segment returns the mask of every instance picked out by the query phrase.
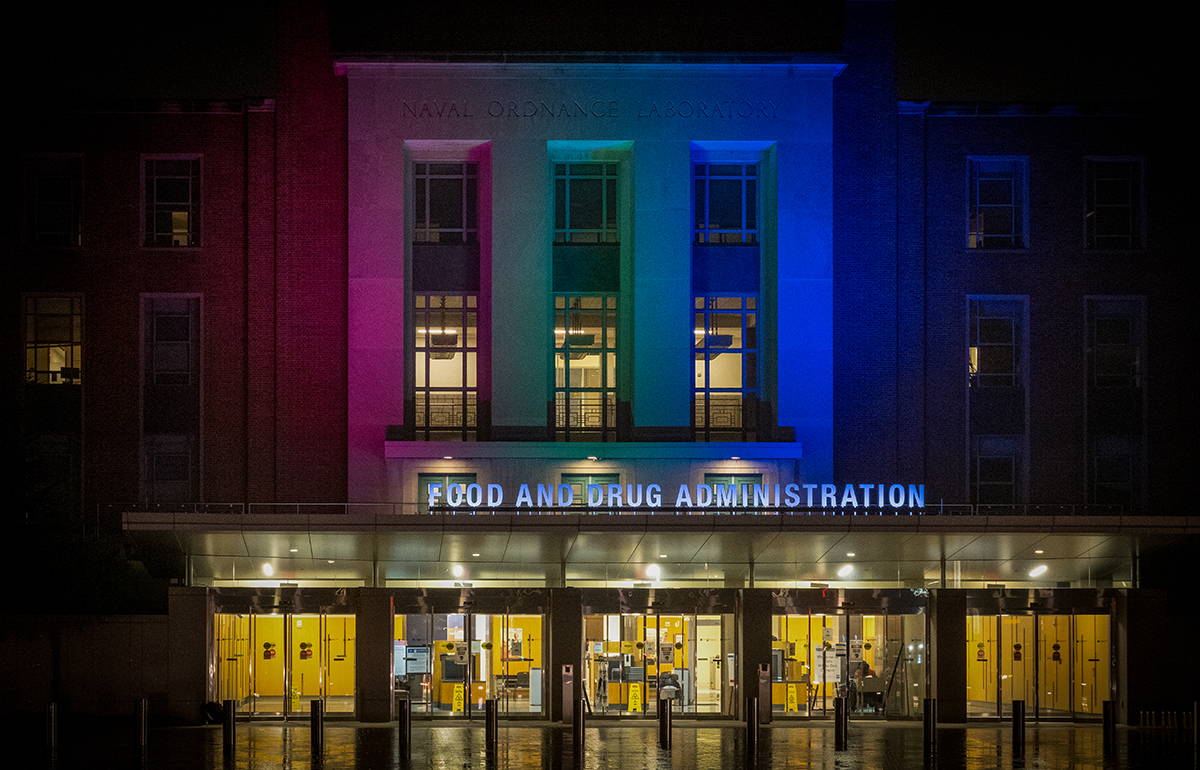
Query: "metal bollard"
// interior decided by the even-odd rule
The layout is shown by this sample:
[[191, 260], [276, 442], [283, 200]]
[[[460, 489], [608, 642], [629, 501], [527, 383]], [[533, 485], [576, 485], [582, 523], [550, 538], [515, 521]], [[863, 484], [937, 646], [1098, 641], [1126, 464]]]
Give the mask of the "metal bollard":
[[398, 700], [398, 752], [401, 758], [407, 760], [411, 754], [411, 702], [406, 698]]
[[574, 709], [572, 717], [572, 734], [574, 749], [575, 753], [581, 756], [584, 750], [585, 738], [585, 702], [581, 700], [574, 703]]
[[1013, 754], [1018, 757], [1024, 756], [1025, 738], [1025, 700], [1012, 700], [1012, 732]]
[[46, 702], [45, 708], [46, 748], [57, 749], [57, 744], [58, 730], [57, 705], [55, 702]]
[[498, 703], [496, 699], [487, 699], [485, 702], [485, 735], [486, 751], [493, 754], [498, 750]]
[[1103, 736], [1103, 751], [1106, 756], [1113, 753], [1115, 746], [1115, 705], [1112, 701], [1106, 700], [1102, 702]]
[[224, 748], [226, 752], [233, 752], [236, 741], [236, 702], [233, 700], [225, 700], [223, 703], [223, 738]]
[[758, 698], [752, 696], [745, 699], [746, 741], [746, 745], [747, 755], [752, 758], [757, 756], [759, 733], [759, 705]]
[[134, 710], [135, 732], [137, 737], [138, 745], [143, 749], [147, 747], [148, 727], [148, 709], [147, 700], [143, 698], [134, 700]]
[[937, 738], [936, 725], [937, 721], [936, 712], [936, 700], [932, 698], [924, 698], [923, 705], [924, 743], [926, 753], [929, 757], [936, 753], [936, 742]]
[[835, 742], [835, 751], [843, 751], [847, 750], [848, 744], [847, 734], [848, 728], [848, 722], [847, 703], [844, 697], [839, 696], [834, 698]]
[[659, 744], [662, 749], [671, 751], [672, 736], [671, 732], [672, 728], [672, 703], [671, 699], [664, 699], [660, 698], [658, 702], [659, 706], [658, 712], [659, 720]]
[[323, 751], [323, 732], [324, 720], [323, 703], [320, 699], [315, 699], [310, 702], [310, 725], [311, 753], [320, 755]]

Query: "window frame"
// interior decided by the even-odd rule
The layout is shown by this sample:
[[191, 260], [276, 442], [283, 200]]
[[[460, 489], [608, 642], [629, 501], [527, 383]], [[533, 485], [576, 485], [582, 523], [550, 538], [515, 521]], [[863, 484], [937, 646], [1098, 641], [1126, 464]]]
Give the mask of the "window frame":
[[[761, 365], [760, 304], [758, 294], [711, 293], [693, 296], [693, 334], [695, 341], [693, 352], [692, 425], [694, 441], [751, 441], [756, 433], [758, 395], [761, 387]], [[737, 388], [717, 387], [712, 386], [712, 362], [720, 355], [736, 354], [741, 356], [740, 384]], [[740, 331], [741, 346], [735, 347], [709, 344], [715, 339], [726, 336], [709, 332], [711, 322], [711, 315], [739, 315], [741, 320]], [[720, 431], [713, 428], [713, 396], [719, 394], [736, 394], [740, 396], [736, 425]], [[738, 308], [712, 307], [722, 300], [740, 300]], [[722, 436], [714, 437], [713, 433], [738, 434], [737, 438]], [[696, 322], [703, 322], [703, 327], [695, 327]], [[702, 364], [704, 368], [703, 375], [698, 369]], [[752, 339], [750, 329], [754, 330]]]
[[[83, 244], [83, 209], [84, 155], [80, 153], [49, 153], [26, 155], [23, 160], [25, 181], [25, 229], [24, 241], [26, 246], [40, 248], [79, 249]], [[66, 202], [48, 202], [49, 205], [65, 205], [67, 209], [66, 219], [70, 224], [70, 232], [65, 233], [68, 242], [54, 242], [43, 237], [51, 235], [64, 235], [64, 233], [48, 233], [40, 227], [42, 209], [41, 180], [48, 178], [64, 178], [68, 180], [68, 198]], [[66, 166], [63, 170], [49, 168], [58, 165]]]
[[[967, 206], [965, 247], [971, 251], [1024, 251], [1030, 248], [1029, 237], [1029, 181], [1028, 158], [1024, 156], [967, 156]], [[981, 177], [981, 164], [1013, 163], [1013, 174], [1008, 177], [1012, 191], [1009, 204], [981, 203], [980, 181], [998, 181], [1004, 177]], [[987, 233], [982, 230], [988, 218], [981, 215], [988, 209], [1000, 209], [1006, 208], [1012, 211], [1013, 224], [1007, 234]], [[998, 239], [1009, 238], [1009, 243], [1005, 245], [990, 245], [983, 243], [983, 239]], [[1020, 222], [1015, 221], [1019, 214]]]
[[[582, 440], [615, 441], [617, 428], [617, 397], [621, 372], [620, 358], [622, 345], [620, 296], [616, 293], [566, 292], [552, 294], [551, 333], [554, 337], [550, 353], [550, 370], [554, 435], [559, 440]], [[570, 424], [572, 394], [601, 393], [599, 413], [601, 417], [599, 427], [586, 427], [586, 420], [578, 426]], [[571, 360], [580, 360], [592, 355], [600, 356], [600, 386], [571, 385]], [[595, 335], [585, 335], [583, 326], [572, 326], [571, 312], [599, 311], [601, 345], [595, 346]], [[575, 348], [571, 344], [571, 336], [593, 337], [592, 346]], [[586, 299], [600, 299], [599, 308], [571, 307], [572, 302], [581, 302]], [[578, 411], [581, 421], [588, 412], [585, 399], [581, 398]], [[564, 318], [559, 334], [559, 314]], [[564, 364], [560, 371], [558, 364], [560, 356]], [[611, 381], [608, 363], [611, 356]], [[559, 371], [563, 372], [561, 385], [559, 379]]]
[[[966, 366], [968, 388], [1004, 388], [1009, 387], [1024, 388], [1028, 380], [1028, 297], [1015, 295], [968, 295]], [[979, 336], [980, 323], [976, 311], [976, 304], [986, 303], [1014, 303], [1014, 310], [1009, 316], [991, 315], [983, 316], [988, 320], [995, 320], [1007, 317], [1012, 320], [1011, 342], [1006, 345], [994, 342], [987, 343], [987, 347], [1008, 347], [1012, 349], [1010, 371], [1002, 373], [979, 373], [979, 354], [984, 346], [980, 343]], [[1008, 383], [984, 381], [983, 377], [996, 378], [1008, 378]], [[1020, 328], [1015, 328], [1019, 322]]]
[[[479, 241], [479, 215], [480, 163], [476, 160], [447, 160], [427, 158], [413, 158], [413, 242], [432, 243], [473, 243]], [[431, 220], [435, 196], [433, 182], [440, 179], [456, 179], [462, 181], [459, 204], [461, 209], [457, 228], [440, 225], [435, 228]], [[439, 174], [433, 171], [434, 166], [459, 166], [457, 173], [446, 173], [446, 169], [440, 169]], [[460, 236], [457, 240], [441, 238], [442, 234], [456, 233]], [[429, 236], [434, 232], [440, 237], [434, 238]]]
[[[758, 159], [748, 160], [727, 159], [721, 162], [713, 158], [693, 157], [691, 161], [692, 176], [693, 244], [697, 246], [716, 244], [725, 245], [759, 245], [761, 241], [760, 235], [761, 215], [761, 165]], [[732, 228], [713, 228], [712, 223], [712, 193], [713, 181], [736, 180], [741, 182], [740, 196], [741, 200], [740, 227]], [[738, 174], [712, 174], [713, 167], [728, 167], [741, 166]], [[726, 240], [724, 236], [728, 236], [737, 234], [737, 240]], [[721, 237], [717, 240], [711, 239], [714, 233]], [[701, 197], [705, 202], [701, 213]], [[746, 172], [751, 167], [754, 173]]]
[[[418, 440], [475, 440], [478, 434], [479, 376], [479, 328], [480, 316], [478, 292], [422, 292], [413, 292], [413, 429]], [[431, 422], [434, 394], [460, 394], [460, 419], [436, 428]], [[432, 385], [431, 380], [433, 361], [442, 359], [447, 352], [450, 358], [461, 356], [458, 386]], [[438, 345], [434, 338], [445, 335], [444, 315], [446, 311], [459, 316], [455, 334], [456, 340], [453, 346]], [[452, 296], [462, 299], [459, 308], [433, 308], [427, 304], [434, 296], [443, 299]], [[439, 314], [440, 334], [431, 333], [429, 324], [435, 313]], [[437, 434], [458, 433], [455, 439]], [[425, 319], [424, 334], [421, 324]]]
[[[84, 323], [85, 308], [83, 295], [76, 293], [39, 293], [23, 295], [22, 323], [24, 335], [25, 381], [26, 385], [80, 385], [83, 379], [82, 364], [85, 328]], [[71, 339], [38, 339], [39, 334], [37, 318], [60, 318], [69, 317]], [[46, 357], [47, 369], [39, 369], [39, 349], [44, 348], [65, 348], [64, 363], [57, 369], [50, 368], [49, 351]], [[38, 306], [41, 302], [56, 301], [70, 301], [71, 308], [69, 312], [38, 312]], [[29, 367], [31, 343], [33, 348], [33, 367]], [[62, 371], [69, 371], [64, 379]], [[39, 380], [44, 372], [45, 380]], [[68, 359], [71, 366], [67, 366]]]
[[[202, 235], [203, 199], [203, 155], [199, 153], [181, 153], [177, 154], [143, 154], [140, 159], [141, 189], [140, 246], [145, 249], [186, 251], [200, 249], [203, 245]], [[161, 209], [169, 209], [172, 205], [179, 206], [180, 202], [159, 202], [156, 197], [151, 201], [151, 195], [157, 193], [157, 181], [153, 186], [153, 192], [149, 189], [151, 177], [149, 164], [162, 161], [186, 161], [195, 164], [188, 176], [189, 198], [187, 203], [188, 225], [187, 233], [188, 243], [182, 244], [175, 243], [175, 229], [164, 235], [173, 241], [167, 244], [154, 242], [162, 235], [152, 223]], [[181, 174], [156, 174], [152, 179], [181, 179]]]
[[[552, 192], [553, 242], [558, 243], [621, 243], [621, 211], [620, 192], [622, 177], [620, 160], [595, 158], [597, 159], [555, 159], [551, 160]], [[579, 215], [572, 208], [572, 183], [599, 179], [601, 183], [599, 227], [576, 227], [573, 218]], [[599, 171], [572, 173], [573, 167], [599, 167]]]
[[[1145, 205], [1144, 158], [1137, 156], [1089, 156], [1084, 159], [1085, 194], [1084, 199], [1084, 246], [1088, 252], [1105, 252], [1138, 251], [1145, 248]], [[1096, 199], [1096, 168], [1103, 164], [1129, 164], [1132, 168], [1129, 178], [1130, 186], [1128, 210], [1130, 233], [1125, 244], [1103, 245], [1097, 243], [1095, 209], [1100, 206], [1116, 209], [1122, 207], [1110, 204], [1097, 204]], [[1115, 236], [1101, 236], [1108, 239]]]

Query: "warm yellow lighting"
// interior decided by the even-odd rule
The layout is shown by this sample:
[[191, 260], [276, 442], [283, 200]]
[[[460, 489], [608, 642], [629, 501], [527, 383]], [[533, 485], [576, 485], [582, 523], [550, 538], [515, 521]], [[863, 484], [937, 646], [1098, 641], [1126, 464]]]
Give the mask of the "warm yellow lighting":
[[1045, 565], [1040, 565], [1029, 572], [1029, 577], [1037, 577], [1043, 574], [1047, 571], [1048, 567]]
[[455, 577], [461, 577], [463, 574], [463, 567], [460, 565], [455, 565], [453, 569], [453, 573]]

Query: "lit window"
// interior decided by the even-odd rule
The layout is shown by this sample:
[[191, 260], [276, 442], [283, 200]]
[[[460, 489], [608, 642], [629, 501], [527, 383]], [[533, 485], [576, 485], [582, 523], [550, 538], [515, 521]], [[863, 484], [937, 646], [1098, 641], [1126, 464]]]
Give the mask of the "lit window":
[[608, 441], [615, 440], [616, 418], [617, 322], [617, 300], [615, 296], [581, 296], [559, 295], [554, 297], [555, 304], [554, 343], [553, 349], [555, 376], [555, 429], [559, 439]]
[[1026, 161], [1022, 158], [973, 158], [968, 161], [969, 168], [968, 195], [969, 200], [967, 246], [973, 249], [1023, 249], [1027, 243], [1027, 190]]
[[26, 302], [26, 382], [33, 384], [61, 384], [78, 385], [81, 380], [82, 297], [27, 297]]
[[473, 294], [418, 294], [414, 297], [416, 330], [415, 349], [415, 427], [418, 440], [474, 440], [477, 423], [477, 297]]
[[144, 245], [148, 247], [200, 247], [200, 184], [201, 162], [199, 157], [184, 158], [170, 157], [151, 158], [144, 158]]
[[1139, 159], [1087, 159], [1087, 210], [1086, 215], [1087, 249], [1128, 249], [1141, 247], [1142, 241], [1142, 199], [1141, 187], [1142, 165]]
[[757, 300], [755, 296], [699, 296], [694, 299], [695, 374], [693, 419], [696, 438], [703, 441], [736, 441], [753, 440], [757, 417], [758, 343], [757, 326]]

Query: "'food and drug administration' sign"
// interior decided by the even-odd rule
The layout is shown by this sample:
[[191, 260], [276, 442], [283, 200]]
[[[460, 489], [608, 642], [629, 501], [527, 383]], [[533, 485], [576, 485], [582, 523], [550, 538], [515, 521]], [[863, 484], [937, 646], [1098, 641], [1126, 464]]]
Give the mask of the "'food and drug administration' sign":
[[[920, 510], [924, 508], [924, 484], [794, 484], [700, 484], [679, 486], [671, 509], [795, 509], [846, 510], [863, 508]], [[655, 509], [663, 507], [663, 491], [659, 484], [593, 484], [585, 486], [578, 502], [571, 484], [520, 484], [512, 503], [501, 484], [452, 484], [430, 483], [426, 489], [426, 502], [431, 507], [560, 509], [575, 506], [602, 509]]]

